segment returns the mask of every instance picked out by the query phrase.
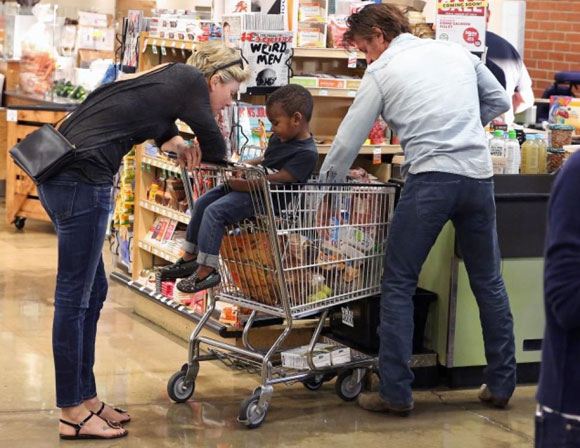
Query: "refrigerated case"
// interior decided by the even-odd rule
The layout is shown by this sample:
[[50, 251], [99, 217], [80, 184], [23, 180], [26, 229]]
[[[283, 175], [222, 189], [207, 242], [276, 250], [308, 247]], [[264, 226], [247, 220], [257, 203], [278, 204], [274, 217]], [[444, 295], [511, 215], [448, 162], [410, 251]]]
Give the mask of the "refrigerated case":
[[[537, 381], [541, 356], [541, 344], [544, 328], [543, 283], [543, 256], [548, 202], [553, 176], [547, 175], [507, 175], [495, 177], [495, 193], [497, 212], [497, 227], [502, 260], [502, 272], [509, 297], [514, 320], [518, 377], [520, 381]], [[477, 385], [481, 380], [481, 370], [486, 363], [478, 308], [469, 284], [469, 279], [453, 227], [449, 222], [439, 237], [423, 267], [419, 286], [437, 293], [439, 300], [433, 304], [427, 328], [427, 346], [437, 352], [440, 365], [447, 367], [451, 386]]]

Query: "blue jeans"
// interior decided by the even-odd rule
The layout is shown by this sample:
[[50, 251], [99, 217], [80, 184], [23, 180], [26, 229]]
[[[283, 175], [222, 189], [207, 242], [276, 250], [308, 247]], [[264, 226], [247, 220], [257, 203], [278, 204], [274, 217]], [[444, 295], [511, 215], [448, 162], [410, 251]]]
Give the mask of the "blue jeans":
[[183, 248], [186, 252], [197, 255], [197, 263], [218, 269], [219, 252], [226, 226], [254, 216], [254, 207], [250, 193], [230, 191], [225, 186], [219, 186], [207, 192], [196, 201], [191, 219], [187, 228], [186, 241]]
[[452, 174], [432, 172], [415, 175], [409, 175], [394, 215], [388, 239], [382, 290], [379, 333], [380, 341], [379, 366], [381, 377], [381, 397], [394, 405], [409, 405], [412, 401], [411, 383], [414, 377], [409, 365], [412, 353], [413, 319], [413, 298], [421, 268], [442, 228], [449, 220], [453, 222], [466, 265], [471, 287], [478, 303], [488, 366], [484, 373], [485, 381], [493, 395], [502, 398], [511, 397], [516, 383], [516, 369], [513, 321], [508, 298], [500, 270], [500, 254], [497, 235], [493, 180], [474, 179]]
[[58, 268], [55, 298], [55, 309], [53, 325], [53, 350], [55, 369], [57, 406], [61, 408], [75, 406], [97, 395], [93, 367], [95, 359], [95, 340], [100, 312], [107, 295], [108, 285], [101, 253], [105, 237], [111, 203], [112, 186], [108, 185], [92, 185], [76, 181], [62, 174], [39, 186], [39, 197], [54, 225], [58, 236]]
[[535, 425], [535, 448], [580, 448], [580, 422], [562, 417], [560, 414], [543, 412], [536, 416]]

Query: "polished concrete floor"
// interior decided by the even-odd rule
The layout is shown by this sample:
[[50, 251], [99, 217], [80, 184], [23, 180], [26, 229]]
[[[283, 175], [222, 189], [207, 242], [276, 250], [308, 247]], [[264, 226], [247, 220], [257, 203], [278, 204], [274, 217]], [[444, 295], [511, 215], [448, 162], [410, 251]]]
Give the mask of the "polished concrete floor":
[[51, 352], [51, 324], [55, 266], [56, 262], [55, 237], [49, 224], [29, 221], [22, 233], [3, 223], [4, 211], [0, 205], [0, 371], [0, 448], [23, 447], [31, 448], [63, 446], [104, 447], [289, 447], [391, 447], [500, 448], [533, 447], [533, 419], [535, 386], [519, 387], [508, 411], [490, 410], [479, 404], [474, 390], [456, 391], [440, 390], [415, 393], [416, 412], [408, 419], [371, 414], [357, 408], [355, 404], [342, 402], [334, 393], [330, 383], [317, 392], [309, 392], [299, 385], [277, 387], [266, 423], [259, 429], [249, 431], [235, 422], [239, 404], [257, 384], [255, 378], [245, 373], [233, 372], [218, 364], [202, 363], [194, 401], [180, 405], [170, 403], [165, 390], [167, 379], [183, 363], [186, 356], [186, 344], [132, 313], [132, 303], [141, 299], [124, 287], [113, 282], [100, 324], [96, 370], [101, 399], [128, 409], [133, 417], [128, 438], [116, 441], [78, 442], [59, 442], [53, 383], [54, 379]]

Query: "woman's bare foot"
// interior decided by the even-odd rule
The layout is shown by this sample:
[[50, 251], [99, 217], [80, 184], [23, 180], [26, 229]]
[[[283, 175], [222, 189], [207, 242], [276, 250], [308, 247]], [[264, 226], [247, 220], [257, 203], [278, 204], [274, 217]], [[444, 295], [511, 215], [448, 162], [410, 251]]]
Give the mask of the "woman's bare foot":
[[[66, 408], [61, 409], [61, 419], [72, 424], [78, 424], [85, 420], [78, 434], [86, 436], [88, 435], [106, 438], [115, 438], [123, 436], [127, 434], [127, 430], [120, 428], [115, 428], [109, 425], [106, 421], [99, 417], [93, 416], [86, 421], [87, 417], [91, 416], [90, 411], [83, 405]], [[60, 422], [59, 427], [59, 434], [65, 436], [73, 436], [77, 435], [76, 429], [72, 426]]]
[[120, 412], [123, 410], [114, 408], [102, 402], [96, 397], [91, 399], [87, 400], [83, 403], [86, 408], [93, 412], [97, 414], [102, 418], [106, 420], [123, 424], [128, 423], [131, 419], [130, 415], [126, 412]]

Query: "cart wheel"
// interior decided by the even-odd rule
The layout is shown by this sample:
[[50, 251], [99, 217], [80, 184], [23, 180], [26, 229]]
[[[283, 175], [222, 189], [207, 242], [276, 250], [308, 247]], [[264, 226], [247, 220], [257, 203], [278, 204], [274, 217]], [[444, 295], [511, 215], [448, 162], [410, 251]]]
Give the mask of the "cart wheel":
[[248, 427], [246, 428], [253, 429], [259, 427], [265, 420], [269, 407], [269, 403], [266, 403], [262, 408], [258, 405], [261, 393], [261, 392], [259, 389], [243, 401], [240, 407], [239, 416], [238, 421]]
[[167, 391], [169, 396], [172, 401], [179, 403], [183, 403], [187, 401], [193, 395], [195, 388], [195, 380], [189, 385], [185, 385], [185, 380], [186, 372], [182, 369], [174, 374], [169, 380], [167, 386]]
[[320, 389], [324, 383], [325, 381], [325, 376], [323, 375], [315, 375], [304, 380], [302, 383], [304, 387], [311, 391], [316, 391]]
[[16, 229], [21, 230], [24, 228], [26, 222], [26, 218], [22, 217], [16, 217], [14, 221], [14, 226], [15, 224]]
[[352, 370], [348, 370], [342, 372], [339, 374], [335, 384], [335, 389], [337, 394], [342, 400], [347, 401], [354, 401], [362, 391], [363, 386], [363, 382], [355, 382], [354, 371]]

